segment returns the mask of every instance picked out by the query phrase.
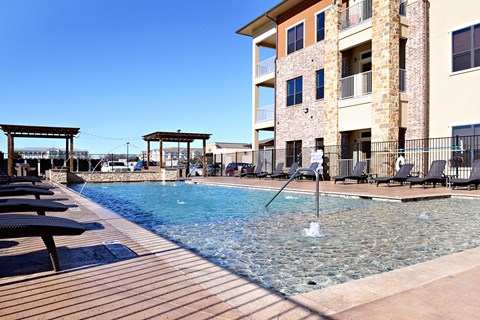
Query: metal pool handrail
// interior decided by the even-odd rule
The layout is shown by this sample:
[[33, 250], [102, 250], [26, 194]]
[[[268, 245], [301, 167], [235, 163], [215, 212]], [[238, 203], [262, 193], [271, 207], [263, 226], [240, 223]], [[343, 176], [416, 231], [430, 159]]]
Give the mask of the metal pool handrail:
[[296, 171], [282, 187], [272, 198], [265, 206], [266, 207], [283, 191], [288, 184], [298, 176], [300, 172], [312, 172], [315, 174], [316, 186], [315, 194], [316, 196], [316, 211], [317, 219], [319, 216], [319, 175], [317, 171], [313, 169], [307, 168], [300, 168], [296, 170]]

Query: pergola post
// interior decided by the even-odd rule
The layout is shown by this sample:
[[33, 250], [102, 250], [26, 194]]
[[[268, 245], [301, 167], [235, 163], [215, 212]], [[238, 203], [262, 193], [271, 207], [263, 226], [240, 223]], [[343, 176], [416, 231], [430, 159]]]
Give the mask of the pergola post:
[[8, 166], [7, 170], [7, 174], [10, 176], [14, 175], [13, 174], [14, 164], [14, 138], [10, 132], [7, 134], [8, 144], [8, 157], [7, 166]]
[[73, 136], [72, 136], [68, 139], [70, 139], [70, 172], [74, 172], [74, 149], [73, 140]]
[[67, 137], [65, 141], [66, 142], [65, 151], [64, 168], [65, 166], [66, 171], [70, 170], [69, 169], [68, 165], [67, 167], [67, 162], [69, 159], [69, 140]]
[[150, 147], [150, 141], [147, 141], [147, 169], [149, 168], [150, 158], [150, 152], [151, 154]]
[[159, 168], [163, 168], [163, 139], [160, 139], [159, 153], [159, 157], [160, 161]]
[[202, 175], [203, 177], [207, 177], [207, 170], [206, 153], [206, 141], [207, 140], [203, 139], [203, 146], [202, 155], [203, 161], [202, 159], [203, 170]]
[[187, 165], [186, 172], [186, 176], [187, 178], [190, 173], [190, 142], [188, 142], [187, 145]]

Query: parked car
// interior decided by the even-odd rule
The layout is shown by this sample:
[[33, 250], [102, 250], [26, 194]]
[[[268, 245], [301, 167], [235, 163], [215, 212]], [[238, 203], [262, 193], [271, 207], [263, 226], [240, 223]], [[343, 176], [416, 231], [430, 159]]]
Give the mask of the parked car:
[[239, 167], [242, 167], [243, 169], [252, 167], [252, 164], [248, 163], [239, 163], [235, 162], [233, 163], [229, 163], [226, 168], [225, 171], [226, 176], [232, 176], [236, 174], [239, 170]]
[[102, 163], [101, 172], [129, 172], [130, 170], [127, 166], [125, 162], [119, 161], [106, 161]]
[[[196, 163], [198, 164], [194, 164], [190, 165], [190, 176], [202, 176], [203, 174], [203, 164], [201, 163]], [[219, 166], [215, 164], [207, 164], [207, 175], [210, 176], [215, 175], [217, 174], [219, 170]]]
[[[139, 171], [147, 168], [147, 161], [145, 160], [139, 160], [134, 166], [134, 171]], [[158, 164], [154, 161], [151, 160], [149, 166], [158, 166]]]

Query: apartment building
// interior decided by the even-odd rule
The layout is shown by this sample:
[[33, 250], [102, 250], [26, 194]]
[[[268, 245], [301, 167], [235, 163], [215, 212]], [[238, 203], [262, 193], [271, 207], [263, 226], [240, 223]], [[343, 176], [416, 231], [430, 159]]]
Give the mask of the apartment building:
[[[258, 149], [259, 134], [263, 131], [274, 131], [275, 149], [285, 149], [286, 166], [299, 159], [307, 148], [316, 149], [326, 146], [339, 146], [343, 158], [352, 158], [354, 152], [363, 153], [363, 158], [369, 158], [370, 143], [451, 136], [461, 131], [480, 134], [480, 114], [475, 105], [479, 100], [480, 60], [480, 1], [414, 0], [285, 0], [241, 28], [236, 33], [252, 37], [252, 144], [254, 149]], [[263, 95], [273, 90], [272, 101], [266, 104]], [[361, 147], [355, 151], [351, 148], [354, 144]]]

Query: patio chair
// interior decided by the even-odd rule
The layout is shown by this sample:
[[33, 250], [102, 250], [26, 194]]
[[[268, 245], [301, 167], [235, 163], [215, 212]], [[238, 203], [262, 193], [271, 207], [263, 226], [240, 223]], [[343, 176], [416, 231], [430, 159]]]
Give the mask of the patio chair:
[[283, 173], [283, 170], [284, 164], [285, 163], [282, 162], [278, 163], [275, 169], [272, 173], [268, 173], [264, 172], [257, 175], [258, 178], [263, 178], [270, 177], [273, 175], [278, 175]]
[[263, 164], [264, 163], [260, 162], [255, 167], [253, 171], [254, 172], [249, 172], [245, 173], [244, 177], [248, 177], [252, 178], [253, 177], [257, 177], [259, 173], [260, 174], [264, 172], [263, 169]]
[[4, 239], [24, 237], [41, 237], [48, 251], [54, 270], [59, 272], [60, 266], [57, 251], [53, 236], [78, 235], [82, 234], [85, 230], [85, 227], [73, 220], [63, 218], [46, 216], [39, 216], [24, 214], [2, 214], [0, 217], [0, 239]]
[[298, 162], [294, 162], [290, 167], [288, 172], [286, 173], [282, 172], [278, 174], [273, 174], [269, 176], [273, 179], [278, 178], [290, 178], [296, 173], [296, 169], [297, 171], [299, 165]]
[[5, 173], [1, 168], [0, 170], [0, 184], [6, 184], [22, 182], [32, 183], [34, 186], [38, 181], [38, 183], [42, 181], [39, 177], [33, 176], [10, 176]]
[[38, 187], [32, 185], [28, 186], [21, 186], [19, 187], [15, 185], [7, 185], [5, 186], [0, 186], [0, 197], [11, 196], [16, 196], [33, 195], [36, 199], [40, 199], [40, 196], [51, 195], [55, 193], [50, 190], [43, 188], [36, 188]]
[[[302, 172], [301, 177], [308, 179], [310, 179], [314, 180], [315, 178], [315, 173], [309, 171], [307, 172]], [[313, 162], [309, 168], [316, 171], [318, 167], [318, 163], [317, 162]]]
[[477, 190], [480, 183], [480, 159], [477, 159], [472, 163], [471, 168], [471, 172], [469, 178], [465, 179], [459, 178], [454, 178], [449, 181], [450, 185], [453, 190], [457, 186], [467, 186], [469, 191], [471, 190], [471, 185], [474, 185]]
[[342, 181], [345, 185], [345, 180], [347, 179], [356, 180], [359, 184], [362, 180], [362, 182], [366, 182], [368, 178], [368, 175], [364, 174], [364, 170], [366, 166], [366, 162], [364, 161], [360, 161], [356, 163], [351, 175], [343, 175], [335, 176], [333, 177], [335, 185], [337, 181]]
[[8, 199], [0, 199], [0, 213], [23, 212], [37, 212], [38, 215], [45, 215], [45, 212], [65, 212], [69, 207], [61, 203], [56, 202], [49, 200], [26, 199], [20, 198], [16, 199], [10, 198]]
[[236, 176], [241, 178], [247, 176], [245, 175], [252, 174], [254, 171], [255, 167], [253, 165], [252, 167], [244, 168], [238, 172]]
[[408, 177], [409, 177], [410, 173], [414, 166], [413, 164], [403, 164], [397, 172], [394, 177], [379, 177], [374, 180], [377, 187], [381, 183], [386, 183], [390, 188], [390, 182], [392, 181], [399, 182], [403, 187], [403, 183], [406, 182]]
[[436, 160], [432, 162], [432, 163], [428, 172], [427, 176], [423, 178], [417, 177], [411, 177], [406, 180], [410, 185], [410, 189], [414, 185], [421, 184], [425, 189], [426, 183], [432, 183], [435, 189], [436, 183], [446, 183], [446, 178], [443, 173], [446, 165], [446, 160]]

